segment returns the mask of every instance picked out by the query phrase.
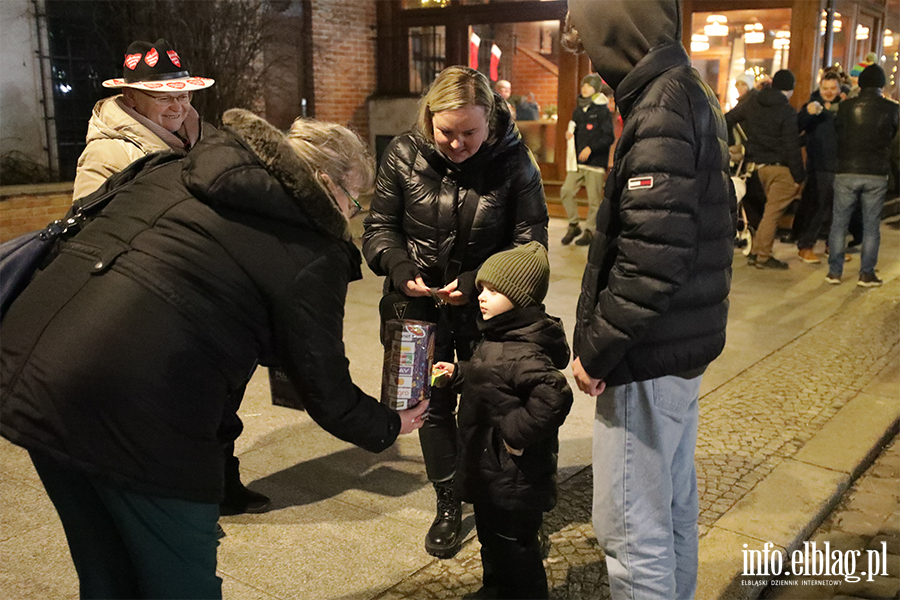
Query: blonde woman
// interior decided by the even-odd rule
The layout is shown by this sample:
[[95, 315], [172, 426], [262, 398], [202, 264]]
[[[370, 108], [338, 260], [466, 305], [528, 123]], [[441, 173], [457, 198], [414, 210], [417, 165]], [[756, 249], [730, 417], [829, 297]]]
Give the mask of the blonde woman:
[[[385, 291], [399, 291], [411, 297], [431, 295], [432, 290], [444, 302], [437, 325], [435, 361], [467, 360], [480, 336], [477, 324], [480, 317], [474, 278], [482, 262], [498, 251], [537, 241], [546, 247], [548, 218], [539, 169], [520, 136], [503, 99], [492, 92], [486, 76], [468, 67], [452, 66], [440, 73], [421, 99], [416, 128], [394, 139], [387, 149], [376, 182], [375, 197], [366, 220], [363, 253], [374, 273], [386, 276]], [[456, 395], [449, 388], [433, 389], [428, 419], [419, 434], [428, 478], [435, 486], [438, 512], [424, 542], [428, 553], [444, 559], [453, 556], [460, 547], [460, 500], [452, 485], [456, 467]], [[466, 241], [464, 248], [457, 248], [461, 232]]]
[[61, 253], [14, 302], [3, 320], [1, 434], [28, 451], [64, 526], [84, 598], [221, 598], [221, 580], [216, 574], [216, 526], [222, 489], [223, 458], [217, 432], [236, 390], [241, 390], [258, 362], [274, 358], [302, 393], [309, 416], [330, 433], [376, 453], [389, 447], [398, 435], [418, 429], [425, 405], [398, 414], [361, 391], [351, 381], [342, 339], [343, 310], [348, 282], [360, 278], [360, 255], [351, 242], [347, 224], [359, 192], [371, 186], [375, 170], [363, 145], [353, 133], [337, 125], [298, 119], [287, 136], [246, 110], [230, 110], [222, 118], [228, 130], [202, 140], [188, 156], [143, 173], [119, 190], [101, 215], [63, 247]]

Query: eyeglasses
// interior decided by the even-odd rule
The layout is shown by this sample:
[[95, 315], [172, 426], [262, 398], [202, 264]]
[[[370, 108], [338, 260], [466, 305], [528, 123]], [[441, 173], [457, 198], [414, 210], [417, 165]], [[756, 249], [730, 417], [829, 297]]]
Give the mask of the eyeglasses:
[[168, 105], [174, 101], [180, 103], [178, 104], [186, 105], [190, 104], [192, 96], [191, 92], [186, 92], [178, 94], [155, 95], [137, 88], [131, 88], [152, 99], [160, 106], [164, 106]]
[[357, 215], [362, 211], [362, 207], [358, 201], [358, 199], [350, 194], [344, 185], [338, 182], [339, 187], [352, 203], [353, 206], [350, 209], [350, 213], [349, 217], [351, 218]]
[[338, 182], [338, 185], [346, 196], [347, 196], [353, 205], [350, 210], [349, 218], [352, 218], [359, 214], [362, 210], [362, 207], [356, 198], [351, 195], [344, 186], [344, 185]]

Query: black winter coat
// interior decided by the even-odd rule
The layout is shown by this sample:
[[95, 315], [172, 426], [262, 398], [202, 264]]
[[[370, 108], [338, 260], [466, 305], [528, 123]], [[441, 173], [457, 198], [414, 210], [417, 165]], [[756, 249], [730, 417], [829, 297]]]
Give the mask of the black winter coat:
[[898, 102], [882, 97], [879, 90], [872, 88], [863, 88], [857, 97], [844, 100], [839, 107], [836, 124], [838, 139], [837, 173], [844, 173], [878, 175], [888, 175], [891, 168], [891, 148], [897, 143], [898, 123]]
[[577, 106], [573, 112], [572, 119], [576, 126], [574, 134], [577, 157], [585, 147], [591, 147], [591, 153], [586, 162], [577, 161], [584, 165], [605, 169], [609, 166], [609, 152], [615, 138], [614, 133], [613, 116], [609, 108], [608, 101], [600, 103], [593, 99], [586, 107]]
[[796, 112], [785, 95], [779, 90], [769, 87], [754, 94], [745, 102], [740, 103], [725, 115], [727, 126], [731, 128], [740, 123], [747, 137], [745, 148], [747, 161], [767, 165], [778, 164], [788, 167], [796, 183], [803, 183], [805, 174], [799, 139], [798, 118]]
[[725, 123], [714, 95], [691, 67], [687, 53], [678, 42], [668, 42], [652, 49], [617, 86], [616, 101], [625, 123], [615, 153], [614, 166], [606, 187], [606, 199], [599, 209], [597, 230], [591, 245], [577, 309], [574, 352], [588, 374], [613, 386], [670, 375], [693, 373], [701, 370], [720, 354], [725, 344], [734, 232], [732, 214], [735, 208], [730, 183]]
[[831, 109], [825, 109], [817, 115], [808, 114], [807, 106], [813, 102], [818, 102], [824, 107], [826, 103], [817, 89], [811, 96], [809, 102], [802, 107], [798, 113], [798, 126], [801, 133], [805, 134], [805, 143], [807, 151], [807, 171], [812, 172], [835, 172], [837, 160], [837, 151], [836, 114], [841, 100], [839, 95], [831, 104]]
[[[448, 160], [426, 139], [415, 133], [409, 133], [396, 137], [388, 147], [381, 163], [370, 213], [365, 221], [363, 252], [370, 267], [376, 274], [390, 276], [395, 268], [412, 268], [409, 279], [420, 273], [427, 285], [441, 287], [458, 277], [460, 290], [471, 299], [475, 294], [475, 276], [480, 265], [491, 255], [501, 250], [535, 241], [547, 245], [548, 216], [539, 169], [506, 110], [497, 110], [497, 139], [492, 143], [485, 142], [475, 155], [458, 165]], [[463, 203], [477, 202], [472, 228], [459, 272], [445, 275], [458, 233], [458, 222]]]
[[222, 499], [223, 457], [217, 431], [230, 396], [241, 390], [262, 357], [274, 356], [301, 392], [309, 415], [331, 434], [375, 452], [392, 445], [401, 427], [398, 415], [357, 388], [351, 381], [342, 339], [344, 302], [348, 282], [360, 276], [360, 257], [349, 237], [346, 220], [276, 129], [246, 111], [228, 111], [223, 119], [232, 132], [207, 137], [185, 158], [144, 174], [120, 191], [103, 212], [72, 240], [12, 305], [2, 323], [2, 405], [0, 434], [18, 445], [49, 454], [71, 466], [144, 493], [210, 503]]
[[[506, 510], [551, 510], [557, 501], [557, 478], [558, 432], [571, 408], [573, 396], [565, 377], [559, 370], [567, 366], [570, 355], [563, 328], [558, 320], [544, 314], [543, 307], [516, 308], [485, 321], [479, 317], [479, 326], [485, 338], [476, 349], [470, 361], [458, 363], [453, 380], [454, 388], [462, 393], [458, 417], [460, 447], [455, 483], [460, 499], [469, 502], [487, 502]], [[513, 456], [505, 449], [504, 440], [510, 447], [523, 451], [522, 456]]]

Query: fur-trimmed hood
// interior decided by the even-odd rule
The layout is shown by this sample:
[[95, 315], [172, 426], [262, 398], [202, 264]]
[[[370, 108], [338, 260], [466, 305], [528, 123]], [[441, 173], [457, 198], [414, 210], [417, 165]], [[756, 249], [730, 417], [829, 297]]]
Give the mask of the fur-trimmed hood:
[[347, 222], [336, 203], [317, 182], [314, 171], [302, 161], [288, 144], [283, 133], [253, 113], [242, 109], [230, 109], [223, 116], [224, 130], [222, 134], [205, 138], [185, 159], [183, 178], [185, 184], [198, 199], [213, 207], [222, 206], [287, 222], [314, 227], [334, 237], [347, 241], [351, 239]]

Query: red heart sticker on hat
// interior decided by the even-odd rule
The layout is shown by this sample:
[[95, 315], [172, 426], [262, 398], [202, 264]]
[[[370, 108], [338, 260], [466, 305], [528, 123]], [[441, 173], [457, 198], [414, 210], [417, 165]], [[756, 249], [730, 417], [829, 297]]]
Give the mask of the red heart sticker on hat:
[[170, 82], [166, 84], [167, 86], [168, 87], [177, 89], [181, 89], [185, 87], [185, 83], [181, 82]]
[[155, 48], [152, 48], [144, 57], [145, 62], [151, 67], [153, 67], [158, 63], [159, 55]]
[[153, 83], [147, 82], [142, 84], [146, 87], [153, 89], [160, 88], [164, 85], [160, 83]]
[[135, 53], [137, 54], [132, 54], [126, 55], [124, 63], [130, 70], [134, 70], [137, 64], [140, 60], [142, 55], [139, 53]]
[[167, 55], [172, 63], [177, 67], [181, 67], [180, 59], [176, 51], [172, 50], [168, 50]]

